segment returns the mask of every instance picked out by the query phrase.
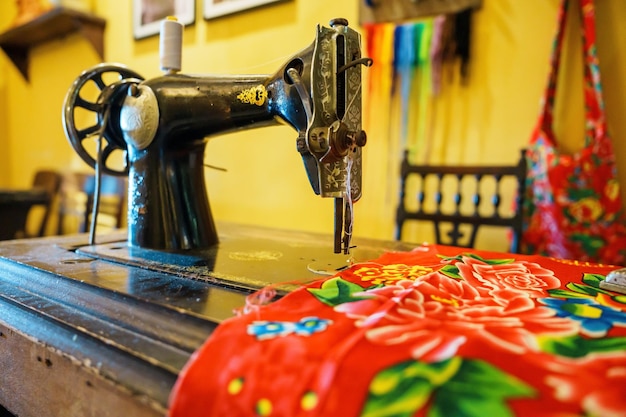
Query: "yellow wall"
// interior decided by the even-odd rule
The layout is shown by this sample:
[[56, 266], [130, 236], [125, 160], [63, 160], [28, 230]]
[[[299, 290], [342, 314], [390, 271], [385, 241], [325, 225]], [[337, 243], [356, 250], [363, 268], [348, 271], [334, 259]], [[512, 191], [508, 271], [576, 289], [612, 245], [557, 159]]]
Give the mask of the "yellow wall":
[[[557, 0], [484, 0], [484, 7], [475, 16], [473, 54], [470, 83], [466, 86], [451, 85], [437, 101], [436, 155], [449, 162], [474, 162], [515, 161], [520, 147], [526, 143], [535, 121], [546, 76], [549, 50], [555, 22]], [[319, 199], [311, 191], [295, 146], [296, 133], [286, 126], [249, 131], [209, 141], [205, 159], [207, 163], [227, 168], [229, 172], [207, 170], [208, 191], [215, 219], [322, 232], [332, 232], [332, 201]], [[99, 62], [99, 58], [90, 45], [77, 34], [33, 47], [30, 57], [30, 82], [25, 81], [4, 54], [0, 54], [0, 186], [27, 187], [35, 170], [40, 167], [55, 167], [61, 169], [88, 169], [67, 143], [61, 127], [61, 108], [65, 93], [80, 71]], [[197, 23], [185, 30], [183, 70], [189, 73], [273, 73], [286, 57], [313, 42], [315, 25], [326, 24], [333, 17], [347, 17], [353, 26], [357, 23], [359, 0], [293, 0], [280, 4], [208, 21], [202, 19], [201, 1], [196, 1]], [[356, 206], [355, 235], [369, 237], [392, 238], [397, 165], [387, 133], [378, 129], [376, 120], [367, 120], [369, 142], [364, 151], [364, 196]], [[626, 3], [622, 0], [604, 0], [598, 3], [598, 45], [610, 124], [616, 143], [619, 164], [626, 166], [626, 81], [626, 29], [621, 21], [626, 14]], [[131, 26], [131, 2], [123, 0], [99, 0], [94, 3], [96, 13], [106, 19], [105, 57], [107, 61], [123, 63], [147, 77], [158, 76], [158, 37], [134, 41]], [[7, 27], [16, 11], [13, 2], [3, 1], [0, 5], [0, 27]], [[567, 101], [575, 108], [579, 101], [575, 70], [566, 75], [566, 84], [577, 88], [567, 90]], [[563, 130], [574, 129], [581, 111], [572, 110]]]

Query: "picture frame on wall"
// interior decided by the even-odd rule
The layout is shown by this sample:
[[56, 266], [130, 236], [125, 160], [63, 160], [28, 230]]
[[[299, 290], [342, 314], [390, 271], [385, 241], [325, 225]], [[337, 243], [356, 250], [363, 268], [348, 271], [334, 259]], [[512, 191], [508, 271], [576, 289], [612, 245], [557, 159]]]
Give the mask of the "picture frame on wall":
[[205, 0], [204, 5], [204, 19], [212, 19], [226, 15], [240, 12], [257, 7], [287, 1], [285, 0]]
[[174, 16], [185, 26], [192, 25], [195, 21], [195, 0], [133, 0], [133, 34], [135, 39], [140, 39], [159, 34], [161, 21], [170, 16]]

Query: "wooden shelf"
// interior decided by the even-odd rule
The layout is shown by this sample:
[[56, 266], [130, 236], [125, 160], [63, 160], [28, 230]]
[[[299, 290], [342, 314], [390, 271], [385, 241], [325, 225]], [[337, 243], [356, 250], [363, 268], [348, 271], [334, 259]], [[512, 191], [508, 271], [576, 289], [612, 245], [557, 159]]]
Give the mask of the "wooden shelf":
[[57, 7], [24, 24], [10, 29], [0, 34], [0, 46], [5, 52], [27, 81], [28, 80], [29, 52], [30, 48], [38, 44], [76, 32], [80, 33], [84, 38], [88, 40], [102, 60], [104, 52], [104, 36], [105, 20], [93, 15], [63, 7]]
[[482, 0], [418, 0], [371, 0], [367, 2], [360, 2], [360, 23], [364, 24], [390, 22], [401, 23], [408, 20], [443, 14], [457, 13], [468, 8], [480, 8], [482, 4]]

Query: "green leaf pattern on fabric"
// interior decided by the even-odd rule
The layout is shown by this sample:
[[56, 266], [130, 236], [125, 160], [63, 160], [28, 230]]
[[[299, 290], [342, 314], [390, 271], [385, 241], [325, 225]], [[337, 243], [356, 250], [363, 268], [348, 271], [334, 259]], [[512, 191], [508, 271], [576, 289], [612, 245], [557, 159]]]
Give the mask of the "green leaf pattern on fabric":
[[597, 339], [589, 338], [585, 338], [577, 334], [569, 337], [555, 338], [538, 338], [539, 343], [542, 351], [551, 353], [556, 355], [573, 358], [580, 358], [588, 355], [594, 352], [603, 352], [622, 351], [626, 350], [626, 337], [601, 338]]
[[355, 293], [363, 292], [365, 288], [338, 277], [336, 278], [331, 278], [323, 283], [320, 289], [312, 288], [307, 289], [321, 302], [332, 307], [336, 306], [343, 303], [366, 299], [369, 297], [360, 296], [360, 297], [352, 295]]
[[431, 400], [431, 406], [427, 412], [427, 417], [461, 416], [470, 417], [497, 416], [505, 417], [513, 415], [507, 404], [508, 398], [533, 397], [536, 393], [530, 386], [504, 373], [488, 363], [478, 360], [464, 360], [460, 356], [436, 363], [428, 363], [417, 361], [407, 361], [385, 369], [375, 376], [370, 385], [368, 397], [361, 415], [365, 417], [409, 417]]

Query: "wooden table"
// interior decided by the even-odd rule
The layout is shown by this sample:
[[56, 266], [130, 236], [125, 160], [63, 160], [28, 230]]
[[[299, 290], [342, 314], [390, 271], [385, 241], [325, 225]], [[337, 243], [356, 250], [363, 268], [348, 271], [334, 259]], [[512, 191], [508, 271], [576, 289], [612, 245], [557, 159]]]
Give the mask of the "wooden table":
[[[307, 280], [321, 277], [315, 271], [345, 266], [347, 257], [333, 254], [332, 236], [218, 223], [220, 245], [198, 253], [177, 254], [128, 248], [125, 232], [97, 235], [95, 246], [89, 246], [86, 234], [5, 241], [0, 244], [0, 404], [19, 417], [64, 416], [104, 416], [151, 417], [167, 415], [168, 398], [180, 371], [193, 353], [223, 320], [233, 315], [233, 310], [244, 305], [246, 296], [259, 288], [298, 277]], [[364, 260], [379, 256], [384, 250], [410, 248], [398, 242], [385, 242], [354, 239], [358, 249], [352, 252], [357, 259]]]
[[16, 238], [16, 234], [25, 230], [28, 214], [33, 205], [49, 204], [50, 197], [46, 191], [42, 189], [16, 190], [8, 189], [0, 189], [0, 240], [8, 240]]

